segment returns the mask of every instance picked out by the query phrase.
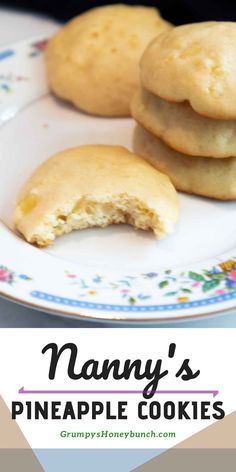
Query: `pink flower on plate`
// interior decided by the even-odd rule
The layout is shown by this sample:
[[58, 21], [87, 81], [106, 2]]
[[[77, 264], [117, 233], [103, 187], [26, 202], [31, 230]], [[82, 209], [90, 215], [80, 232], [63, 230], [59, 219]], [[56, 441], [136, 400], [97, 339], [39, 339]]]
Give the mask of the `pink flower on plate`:
[[202, 283], [197, 281], [193, 283], [192, 282], [191, 287], [195, 288], [200, 286], [201, 284]]
[[122, 288], [121, 293], [128, 294], [130, 290], [128, 289], [123, 289]]
[[218, 295], [222, 295], [226, 293], [227, 292], [223, 289], [218, 289], [214, 292]]
[[232, 270], [228, 275], [228, 278], [231, 280], [236, 281], [236, 270]]
[[12, 276], [11, 271], [10, 273], [7, 269], [3, 268], [0, 268], [0, 281], [10, 283], [12, 280]]
[[36, 42], [31, 45], [34, 48], [40, 51], [43, 51], [45, 49], [48, 42], [48, 40], [44, 39], [46, 40], [41, 40]]

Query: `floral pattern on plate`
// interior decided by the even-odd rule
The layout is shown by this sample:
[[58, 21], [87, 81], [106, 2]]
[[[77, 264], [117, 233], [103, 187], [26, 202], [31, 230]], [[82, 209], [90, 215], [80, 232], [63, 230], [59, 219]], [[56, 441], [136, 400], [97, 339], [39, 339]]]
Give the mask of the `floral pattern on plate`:
[[150, 300], [159, 296], [174, 300], [180, 303], [184, 303], [196, 298], [203, 294], [212, 297], [213, 295], [217, 296], [232, 292], [236, 290], [236, 259], [232, 258], [209, 269], [204, 269], [198, 272], [190, 270], [186, 272], [177, 273], [176, 271], [170, 269], [160, 273], [154, 272], [145, 273], [138, 276], [126, 276], [116, 280], [110, 280], [106, 276], [97, 274], [89, 280], [82, 278], [77, 274], [66, 271], [66, 276], [77, 290], [78, 298], [95, 298], [99, 296], [101, 291], [109, 289], [115, 292], [119, 292], [120, 298], [125, 300], [131, 305]]
[[10, 72], [5, 74], [0, 74], [0, 91], [2, 91], [8, 94], [13, 92], [14, 90], [14, 84], [21, 82], [27, 81], [29, 80], [28, 77], [13, 74], [13, 73]]
[[11, 285], [15, 283], [17, 279], [18, 278], [25, 281], [30, 281], [33, 279], [27, 275], [23, 274], [16, 274], [13, 270], [8, 268], [8, 267], [1, 265], [0, 266], [0, 282], [5, 283]]

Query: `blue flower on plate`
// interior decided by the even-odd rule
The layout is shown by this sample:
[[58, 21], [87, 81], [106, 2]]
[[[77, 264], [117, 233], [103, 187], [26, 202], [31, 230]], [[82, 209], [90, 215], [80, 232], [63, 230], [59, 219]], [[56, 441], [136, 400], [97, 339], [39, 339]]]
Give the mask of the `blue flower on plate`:
[[208, 274], [213, 275], [218, 273], [222, 271], [216, 267], [213, 267], [212, 269], [208, 271]]
[[16, 53], [12, 50], [8, 49], [8, 50], [1, 51], [0, 54], [0, 61], [4, 60], [14, 55]]
[[142, 294], [138, 294], [137, 298], [141, 300], [146, 300], [151, 298], [151, 296]]
[[144, 274], [144, 276], [151, 279], [157, 277], [158, 275], [158, 273], [154, 272], [151, 272]]
[[24, 274], [20, 274], [19, 277], [19, 278], [23, 280], [28, 281], [32, 280], [31, 277], [28, 276]]
[[226, 287], [230, 289], [236, 289], [236, 281], [234, 280], [227, 279], [226, 282]]
[[96, 275], [98, 276], [96, 276], [92, 279], [94, 283], [101, 283], [102, 281], [102, 276]]

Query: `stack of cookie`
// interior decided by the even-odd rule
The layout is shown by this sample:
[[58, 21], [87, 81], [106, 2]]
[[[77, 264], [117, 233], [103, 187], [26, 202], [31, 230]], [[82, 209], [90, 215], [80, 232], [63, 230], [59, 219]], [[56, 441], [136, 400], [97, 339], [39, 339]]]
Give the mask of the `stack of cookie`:
[[224, 22], [208, 22], [181, 26], [162, 34], [150, 43], [141, 60], [141, 81], [142, 87], [135, 96], [132, 105], [132, 115], [139, 124], [135, 129], [134, 140], [135, 151], [141, 155], [154, 166], [169, 176], [177, 189], [190, 193], [226, 200], [236, 198], [236, 23]]

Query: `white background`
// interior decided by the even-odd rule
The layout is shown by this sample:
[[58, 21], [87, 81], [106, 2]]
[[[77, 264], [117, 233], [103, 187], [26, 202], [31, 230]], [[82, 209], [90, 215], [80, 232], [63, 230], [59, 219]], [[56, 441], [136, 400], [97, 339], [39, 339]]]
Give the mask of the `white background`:
[[[212, 330], [192, 329], [174, 330], [108, 329], [98, 330], [94, 329], [74, 330], [2, 330], [0, 332], [0, 358], [1, 394], [10, 408], [12, 401], [74, 401], [111, 401], [114, 407], [118, 401], [128, 401], [128, 420], [108, 420], [103, 416], [93, 421], [88, 414], [83, 420], [52, 420], [27, 420], [24, 415], [18, 416], [18, 422], [32, 448], [101, 448], [169, 448], [208, 426], [216, 420], [139, 420], [137, 413], [137, 403], [143, 400], [142, 395], [68, 395], [22, 395], [17, 392], [23, 385], [26, 390], [123, 390], [142, 390], [148, 383], [145, 379], [138, 381], [133, 378], [117, 381], [111, 378], [107, 381], [81, 380], [72, 380], [67, 377], [68, 355], [63, 353], [55, 380], [48, 379], [50, 353], [41, 354], [41, 350], [47, 343], [57, 342], [60, 347], [67, 342], [73, 342], [79, 347], [76, 369], [78, 373], [86, 360], [93, 359], [101, 362], [105, 359], [113, 360], [117, 358], [121, 360], [130, 359], [134, 360], [140, 358], [144, 362], [148, 359], [163, 359], [163, 369], [169, 369], [169, 374], [159, 382], [158, 390], [219, 390], [219, 394], [214, 398], [208, 394], [155, 395], [150, 401], [212, 401], [223, 401], [225, 413], [229, 414], [236, 409], [235, 389], [235, 359], [236, 349], [235, 330]], [[172, 431], [176, 432], [176, 439], [99, 439], [89, 440], [60, 438], [61, 430], [74, 431], [130, 431]], [[201, 373], [197, 378], [187, 382], [174, 376], [185, 358], [190, 358], [193, 371], [200, 369]], [[177, 344], [176, 353], [173, 359], [168, 359], [168, 348], [171, 341]]]

